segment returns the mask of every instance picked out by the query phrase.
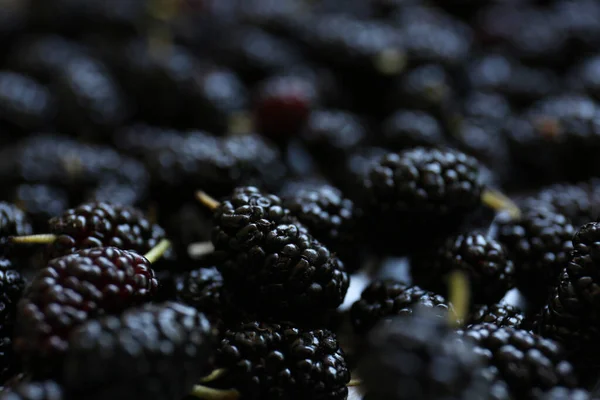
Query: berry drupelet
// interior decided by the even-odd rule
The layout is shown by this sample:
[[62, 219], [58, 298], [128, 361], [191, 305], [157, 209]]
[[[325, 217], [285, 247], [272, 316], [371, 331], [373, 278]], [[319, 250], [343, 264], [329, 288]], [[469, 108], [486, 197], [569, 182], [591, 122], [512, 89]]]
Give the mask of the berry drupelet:
[[475, 159], [458, 151], [420, 148], [416, 148], [399, 153], [390, 153], [370, 164], [362, 180], [362, 194], [365, 214], [370, 216], [369, 220], [375, 247], [397, 252], [422, 246], [431, 241], [433, 235], [440, 237], [457, 229], [466, 216], [480, 207], [481, 203], [482, 184], [480, 180], [478, 163]]
[[480, 358], [471, 344], [463, 340], [446, 324], [446, 320], [436, 313], [425, 313], [421, 311], [410, 316], [397, 317], [386, 323], [379, 325], [371, 332], [363, 349], [358, 368], [368, 399], [394, 399], [398, 400], [419, 399], [472, 399], [489, 398], [489, 383], [481, 373], [483, 365]]
[[498, 378], [506, 382], [512, 396], [516, 399], [528, 399], [533, 397], [557, 386], [563, 386], [571, 388], [577, 387], [577, 378], [572, 365], [566, 360], [566, 356], [558, 343], [524, 330], [508, 327], [500, 327], [490, 324], [483, 324], [469, 327], [461, 333], [467, 340], [473, 342], [476, 347], [475, 351], [486, 361], [487, 368], [498, 373]]
[[18, 363], [13, 352], [13, 337], [15, 322], [17, 305], [22, 295], [25, 284], [24, 280], [20, 273], [16, 270], [8, 259], [0, 258], [0, 381], [5, 382], [10, 376], [16, 372]]
[[15, 348], [18, 354], [22, 356], [28, 369], [37, 374], [44, 375], [56, 373], [62, 357], [68, 348], [68, 336], [74, 328], [88, 320], [100, 315], [117, 313], [128, 307], [150, 300], [157, 287], [157, 282], [149, 261], [144, 257], [136, 253], [111, 247], [81, 250], [69, 255], [51, 260], [46, 267], [37, 272], [17, 308], [17, 325], [15, 335]]
[[571, 240], [575, 231], [565, 216], [558, 214], [550, 209], [539, 206], [525, 209], [517, 220], [505, 219], [499, 219], [498, 241], [506, 247], [510, 258], [515, 264], [516, 287], [531, 301], [535, 304], [544, 304], [551, 289], [556, 282], [560, 273], [567, 263], [569, 254], [573, 247]]
[[541, 400], [592, 400], [592, 396], [591, 393], [584, 389], [579, 388], [575, 389], [563, 387], [556, 387], [538, 396], [536, 399]]
[[150, 304], [128, 310], [121, 316], [108, 316], [88, 322], [78, 328], [71, 334], [64, 367], [65, 392], [73, 398], [102, 399], [124, 399], [142, 398], [150, 400], [165, 400], [180, 399], [189, 392], [205, 373], [213, 354], [216, 335], [206, 317], [191, 307], [171, 302], [157, 304]]
[[238, 324], [225, 332], [217, 352], [215, 365], [225, 370], [224, 381], [227, 387], [235, 388], [246, 399], [289, 399], [342, 400], [347, 398], [348, 392], [347, 385], [350, 380], [350, 373], [346, 364], [344, 352], [339, 346], [335, 334], [325, 329], [309, 330], [286, 325], [247, 322]]
[[65, 398], [62, 386], [56, 382], [51, 380], [45, 381], [21, 382], [15, 387], [0, 392], [0, 400], [62, 400]]
[[412, 275], [415, 283], [438, 293], [447, 294], [447, 284], [446, 280], [449, 274], [456, 270], [462, 271], [467, 275], [470, 285], [471, 299], [474, 304], [492, 304], [497, 302], [514, 286], [515, 268], [507, 253], [506, 249], [499, 242], [480, 233], [466, 233], [449, 238], [437, 251], [434, 255], [421, 257], [421, 260], [413, 262]]
[[452, 306], [440, 295], [422, 289], [417, 286], [410, 286], [400, 282], [391, 280], [375, 280], [366, 287], [363, 291], [360, 299], [353, 304], [350, 313], [351, 321], [355, 332], [359, 334], [365, 334], [371, 330], [380, 320], [386, 320], [394, 316], [401, 315], [405, 315], [409, 316], [413, 314], [413, 307], [418, 306], [432, 308], [441, 312], [453, 312]]
[[345, 198], [340, 190], [328, 184], [324, 184], [317, 187], [309, 184], [306, 188], [298, 188], [294, 192], [282, 197], [283, 204], [298, 221], [304, 225], [314, 237], [322, 242], [342, 260], [348, 272], [352, 272], [360, 267], [359, 234], [359, 225], [360, 211], [355, 206], [351, 199]]
[[524, 324], [525, 316], [521, 310], [511, 305], [499, 304], [492, 305], [483, 305], [476, 308], [470, 315], [468, 321], [469, 325], [475, 325], [487, 323], [500, 327], [508, 327], [520, 329]]
[[95, 202], [82, 204], [76, 208], [68, 210], [58, 217], [53, 218], [49, 221], [50, 231], [57, 238], [49, 245], [49, 258], [55, 258], [74, 253], [78, 250], [96, 247], [107, 247], [111, 246], [126, 250], [134, 251], [140, 254], [146, 253], [158, 244], [165, 236], [164, 230], [156, 224], [151, 223], [147, 217], [139, 210], [133, 207], [103, 202]]
[[54, 99], [46, 88], [30, 78], [14, 72], [6, 71], [0, 71], [0, 124], [4, 123], [11, 127], [27, 132], [37, 129], [44, 129], [48, 128], [55, 112], [55, 106]]
[[231, 196], [215, 208], [213, 219], [215, 226], [212, 239], [217, 254], [225, 260], [219, 266], [226, 285], [244, 305], [273, 316], [280, 315], [297, 319], [310, 318], [318, 308], [320, 313], [334, 310], [342, 303], [349, 285], [349, 278], [341, 261], [309, 234], [304, 226], [296, 222], [277, 196], [264, 194], [254, 187], [240, 187], [235, 190]]

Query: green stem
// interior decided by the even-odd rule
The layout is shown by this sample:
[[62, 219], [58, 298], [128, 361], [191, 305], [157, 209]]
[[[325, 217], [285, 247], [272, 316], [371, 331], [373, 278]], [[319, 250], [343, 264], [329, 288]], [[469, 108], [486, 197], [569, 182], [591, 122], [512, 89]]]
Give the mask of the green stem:
[[199, 385], [195, 385], [192, 391], [191, 395], [201, 399], [210, 400], [238, 400], [240, 397], [240, 393], [237, 391], [232, 389], [230, 390], [222, 390], [209, 388], [205, 386]]
[[466, 275], [463, 271], [455, 270], [449, 275], [449, 292], [450, 294], [449, 299], [454, 309], [455, 314], [449, 313], [449, 323], [453, 326], [458, 327], [465, 321], [469, 309], [470, 295], [470, 291], [468, 279]]
[[171, 245], [170, 241], [167, 239], [162, 239], [158, 244], [147, 253], [145, 254], [145, 258], [151, 263], [155, 263], [169, 248]]
[[209, 195], [205, 192], [200, 190], [196, 192], [196, 197], [199, 202], [203, 205], [210, 209], [212, 211], [216, 209], [219, 205], [220, 203], [215, 199]]
[[50, 244], [56, 240], [57, 236], [52, 234], [35, 234], [37, 235], [18, 236], [10, 237], [10, 242], [18, 244]]

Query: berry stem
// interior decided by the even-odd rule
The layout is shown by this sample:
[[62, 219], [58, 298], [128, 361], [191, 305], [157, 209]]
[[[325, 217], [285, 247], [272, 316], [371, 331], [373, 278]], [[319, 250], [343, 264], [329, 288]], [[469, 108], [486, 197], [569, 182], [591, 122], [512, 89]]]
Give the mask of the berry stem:
[[193, 258], [199, 258], [215, 251], [214, 246], [209, 240], [205, 242], [199, 242], [191, 243], [188, 247], [188, 255]]
[[517, 219], [520, 217], [521, 212], [518, 206], [509, 198], [503, 194], [498, 191], [491, 189], [486, 189], [482, 194], [481, 200], [483, 204], [497, 211], [506, 211], [510, 214], [512, 218]]
[[453, 306], [455, 311], [455, 316], [450, 313], [448, 314], [450, 319], [449, 322], [452, 326], [459, 327], [466, 318], [469, 309], [470, 291], [468, 279], [465, 273], [459, 270], [453, 270], [449, 277], [449, 284], [450, 302]]
[[227, 370], [220, 368], [222, 369], [217, 369], [213, 370], [210, 374], [200, 379], [201, 384], [202, 383], [206, 383], [211, 382], [217, 380], [222, 377], [227, 373]]
[[57, 236], [53, 234], [35, 234], [37, 235], [17, 236], [10, 237], [10, 242], [18, 244], [50, 244], [56, 240]]
[[199, 202], [203, 205], [210, 209], [212, 211], [213, 211], [218, 207], [220, 203], [215, 199], [203, 191], [197, 191], [196, 193], [196, 197]]
[[399, 74], [405, 68], [406, 64], [406, 57], [400, 50], [396, 49], [387, 49], [382, 51], [373, 58], [373, 62], [375, 67], [378, 72], [384, 75], [391, 76]]
[[233, 135], [242, 134], [250, 132], [253, 130], [253, 122], [250, 116], [245, 112], [234, 112], [229, 116], [228, 121], [228, 134]]
[[362, 385], [362, 381], [359, 379], [351, 379], [347, 385], [345, 386], [350, 387], [355, 387], [360, 386]]
[[240, 398], [240, 393], [237, 391], [232, 389], [230, 390], [222, 390], [209, 388], [205, 386], [199, 385], [195, 385], [192, 391], [191, 395], [201, 399], [212, 400], [236, 400]]
[[151, 263], [155, 263], [159, 258], [163, 256], [164, 253], [168, 250], [171, 245], [170, 241], [167, 239], [163, 239], [147, 253], [145, 254], [145, 258]]

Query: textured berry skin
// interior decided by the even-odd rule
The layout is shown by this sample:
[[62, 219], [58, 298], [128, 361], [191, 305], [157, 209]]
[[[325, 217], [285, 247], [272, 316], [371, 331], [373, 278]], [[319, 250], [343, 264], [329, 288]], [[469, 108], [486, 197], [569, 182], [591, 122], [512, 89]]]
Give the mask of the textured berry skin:
[[309, 234], [305, 228], [289, 216], [289, 211], [282, 207], [279, 197], [262, 193], [254, 187], [242, 187], [236, 189], [231, 197], [221, 203], [214, 213], [214, 229], [212, 239], [216, 252], [226, 260], [219, 267], [227, 287], [241, 300], [242, 304], [269, 314], [274, 314], [296, 319], [309, 318], [316, 309], [322, 312], [335, 309], [342, 303], [349, 285], [349, 278], [341, 261]]
[[33, 233], [33, 228], [27, 215], [23, 211], [13, 204], [5, 202], [0, 202], [0, 246], [2, 246], [2, 251], [5, 251], [6, 241], [9, 236], [18, 236], [29, 235]]
[[34, 129], [43, 129], [47, 127], [55, 112], [54, 101], [50, 93], [46, 88], [30, 78], [13, 72], [4, 71], [0, 71], [0, 121], [8, 122], [10, 125], [15, 126], [26, 131]]
[[41, 381], [25, 382], [19, 383], [16, 387], [0, 392], [0, 400], [61, 400], [65, 399], [62, 387], [55, 381], [47, 380], [49, 381]]
[[535, 104], [520, 117], [514, 119], [507, 124], [505, 129], [512, 155], [515, 161], [529, 175], [530, 179], [541, 182], [576, 181], [598, 175], [599, 169], [593, 157], [600, 148], [600, 132], [597, 127], [596, 121], [600, 113], [600, 108], [594, 100], [588, 97], [580, 95], [562, 95], [544, 99]]
[[567, 271], [570, 279], [577, 294], [581, 298], [596, 310], [600, 307], [600, 275], [598, 272], [598, 265], [600, 265], [600, 257], [597, 250], [600, 246], [600, 223], [596, 222], [592, 222], [583, 226], [573, 237], [573, 250], [570, 261], [567, 267]]
[[542, 207], [533, 207], [523, 210], [520, 220], [513, 221], [504, 221], [500, 223], [498, 240], [508, 249], [510, 258], [514, 261], [516, 270], [516, 286], [523, 294], [536, 304], [543, 304], [552, 287], [555, 283], [561, 271], [567, 263], [569, 254], [573, 247], [571, 240], [575, 231], [573, 227], [564, 216]]
[[57, 239], [50, 245], [49, 258], [55, 258], [70, 254], [82, 249], [97, 247], [107, 247], [111, 246], [126, 250], [134, 251], [140, 254], [145, 254], [165, 238], [165, 232], [160, 226], [151, 223], [142, 212], [136, 208], [103, 202], [96, 202], [82, 204], [76, 208], [68, 210], [60, 216], [51, 219], [49, 223], [51, 233], [57, 235]]
[[283, 325], [249, 322], [240, 324], [226, 331], [218, 349], [216, 359], [217, 368], [226, 368], [228, 373], [224, 378], [247, 399], [291, 399], [342, 400], [347, 398], [348, 390], [346, 386], [350, 379], [350, 373], [346, 364], [344, 352], [338, 345], [335, 334], [325, 329], [309, 330]]
[[397, 317], [373, 329], [362, 352], [358, 368], [368, 399], [458, 399], [482, 399], [489, 394], [489, 382], [480, 374], [482, 364], [471, 343], [461, 340], [459, 336], [447, 326], [445, 319], [436, 313], [416, 313], [410, 316]]
[[121, 316], [106, 316], [98, 320], [90, 321], [75, 330], [70, 338], [64, 369], [65, 391], [74, 398], [78, 396], [93, 399], [124, 399], [141, 398], [155, 400], [169, 400], [183, 398], [206, 372], [206, 368], [213, 356], [216, 335], [206, 317], [193, 308], [179, 303], [168, 302], [159, 304], [150, 304], [128, 310]]
[[136, 253], [111, 247], [81, 250], [69, 255], [51, 260], [48, 265], [37, 273], [28, 287], [17, 309], [18, 320], [15, 337], [15, 347], [18, 353], [22, 355], [28, 368], [43, 375], [59, 372], [56, 368], [68, 346], [68, 336], [73, 329], [88, 320], [103, 314], [117, 313], [128, 307], [150, 300], [158, 285], [148, 260]]
[[421, 246], [431, 240], [431, 233], [435, 232], [440, 236], [444, 233], [455, 230], [466, 215], [479, 207], [482, 188], [479, 178], [478, 164], [476, 160], [462, 153], [451, 150], [417, 148], [400, 153], [389, 153], [370, 165], [362, 181], [365, 215], [370, 215], [369, 221], [380, 235], [372, 235], [376, 245], [385, 247], [390, 251], [403, 247]]
[[350, 199], [344, 197], [341, 191], [331, 185], [325, 184], [316, 187], [310, 184], [304, 188], [299, 188], [283, 198], [283, 204], [298, 221], [304, 225], [313, 236], [322, 242], [342, 260], [349, 273], [360, 267], [360, 259], [358, 233], [358, 226], [361, 213]]
[[449, 238], [439, 249], [432, 259], [416, 263], [412, 269], [414, 282], [438, 293], [447, 294], [447, 278], [450, 273], [456, 270], [462, 271], [467, 275], [471, 288], [471, 301], [475, 304], [492, 304], [497, 302], [514, 286], [515, 270], [512, 261], [508, 259], [507, 251], [500, 243], [479, 233], [468, 233]]
[[292, 135], [296, 134], [303, 126], [318, 101], [318, 92], [311, 81], [299, 76], [283, 76], [270, 77], [261, 84], [256, 95], [256, 101], [254, 114], [257, 127], [260, 132], [277, 140], [283, 140]]
[[487, 323], [500, 327], [521, 328], [524, 323], [525, 317], [521, 310], [511, 305], [497, 304], [492, 305], [484, 305], [477, 308], [469, 317], [469, 325], [475, 325]]
[[527, 331], [508, 327], [499, 327], [490, 324], [474, 325], [463, 332], [464, 337], [474, 343], [477, 348], [476, 350], [486, 361], [489, 369], [498, 370], [500, 378], [506, 382], [515, 399], [528, 399], [538, 394], [557, 386], [562, 386], [573, 388], [577, 386], [577, 380], [572, 365], [566, 360], [566, 356], [558, 343]]
[[2, 258], [0, 261], [0, 380], [3, 382], [17, 371], [18, 363], [13, 353], [13, 337], [15, 322], [17, 305], [22, 295], [25, 284], [24, 280], [20, 273], [15, 269], [10, 261]]
[[427, 291], [416, 286], [409, 286], [403, 283], [391, 280], [376, 280], [368, 285], [363, 291], [360, 299], [353, 304], [350, 313], [351, 321], [355, 332], [359, 334], [364, 334], [368, 332], [381, 320], [386, 320], [394, 316], [402, 315], [412, 316], [414, 307], [420, 306], [446, 312], [448, 311], [453, 312], [452, 308], [443, 297], [432, 292]]
[[211, 267], [207, 268], [201, 268], [193, 270], [186, 274], [176, 288], [178, 299], [202, 312], [210, 317], [218, 317], [224, 307], [222, 298], [223, 280], [221, 274], [216, 267]]

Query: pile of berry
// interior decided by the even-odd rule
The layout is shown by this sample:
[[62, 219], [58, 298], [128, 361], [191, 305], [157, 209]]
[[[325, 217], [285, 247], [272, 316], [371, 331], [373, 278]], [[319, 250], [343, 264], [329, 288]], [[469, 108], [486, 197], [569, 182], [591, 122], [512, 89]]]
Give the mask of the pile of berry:
[[0, 0], [0, 387], [0, 400], [260, 400], [526, 400], [591, 400], [600, 377], [600, 147], [600, 2], [594, 0], [140, 0]]

